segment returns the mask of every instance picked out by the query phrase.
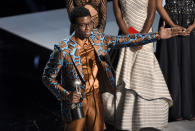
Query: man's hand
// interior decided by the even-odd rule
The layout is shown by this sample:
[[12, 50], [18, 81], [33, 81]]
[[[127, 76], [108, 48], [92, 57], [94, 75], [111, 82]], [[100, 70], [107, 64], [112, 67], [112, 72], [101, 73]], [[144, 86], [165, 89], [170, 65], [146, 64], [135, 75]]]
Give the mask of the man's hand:
[[82, 95], [77, 94], [76, 90], [75, 92], [71, 93], [69, 93], [66, 99], [67, 99], [73, 103], [79, 103], [81, 96]]
[[179, 35], [184, 35], [183, 31], [186, 29], [180, 26], [175, 26], [171, 28], [165, 28], [165, 22], [163, 22], [163, 25], [160, 29], [160, 34], [159, 32], [160, 36], [161, 39], [166, 39]]
[[71, 95], [73, 95], [72, 99], [72, 103], [78, 103], [80, 101], [81, 95], [79, 93], [78, 95], [76, 91], [72, 93], [74, 94]]

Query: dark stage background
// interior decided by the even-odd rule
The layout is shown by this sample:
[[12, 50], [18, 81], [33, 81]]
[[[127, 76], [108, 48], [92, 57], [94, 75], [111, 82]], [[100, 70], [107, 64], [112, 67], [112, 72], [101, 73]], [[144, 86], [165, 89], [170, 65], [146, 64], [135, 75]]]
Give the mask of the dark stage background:
[[[43, 69], [51, 51], [45, 48], [41, 47], [36, 44], [21, 38], [2, 29], [0, 29], [0, 106], [0, 131], [54, 131], [63, 130], [63, 125], [60, 116], [60, 109], [59, 104], [56, 100], [48, 90], [42, 83], [41, 76]], [[6, 0], [0, 4], [0, 17], [4, 17], [11, 16], [28, 13], [43, 11], [54, 9], [63, 8], [65, 7], [65, 0], [59, 0], [55, 1], [49, 0], [19, 0], [15, 1], [11, 0]]]
[[0, 32], [0, 81], [0, 102], [1, 106], [0, 111], [0, 131], [51, 131], [58, 130], [57, 127], [60, 128], [59, 123], [61, 123], [60, 115], [59, 110], [59, 104], [46, 88], [44, 86], [41, 81], [41, 75], [42, 71], [51, 51], [50, 51], [35, 44], [12, 34], [1, 29]]

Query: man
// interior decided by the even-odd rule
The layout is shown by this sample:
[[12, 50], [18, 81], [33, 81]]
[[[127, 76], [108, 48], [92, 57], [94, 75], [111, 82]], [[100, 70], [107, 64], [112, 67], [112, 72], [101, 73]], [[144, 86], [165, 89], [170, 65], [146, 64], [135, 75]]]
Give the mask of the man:
[[[103, 89], [107, 89], [114, 94], [115, 81], [113, 75], [112, 70], [105, 58], [108, 54], [109, 48], [115, 48], [124, 47], [137, 46], [151, 42], [157, 39], [169, 38], [173, 35], [171, 29], [165, 29], [163, 26], [160, 31], [160, 34], [156, 33], [146, 34], [138, 34], [122, 36], [110, 36], [100, 33], [96, 30], [92, 30], [92, 25], [91, 18], [89, 10], [83, 7], [74, 8], [71, 14], [71, 23], [75, 25], [75, 32], [66, 40], [62, 41], [54, 46], [54, 50], [44, 70], [43, 77], [43, 81], [50, 91], [56, 96], [58, 100], [62, 101], [66, 106], [64, 110], [65, 114], [65, 118], [66, 124], [65, 130], [70, 131], [81, 131], [85, 128], [89, 131], [102, 131], [104, 124], [104, 119], [103, 110], [100, 91]], [[82, 108], [84, 112], [84, 118], [79, 119], [75, 120], [71, 120], [71, 115], [70, 111], [72, 103], [78, 103]], [[81, 92], [81, 96], [75, 91], [76, 89], [73, 83], [78, 79], [82, 81]], [[60, 70], [61, 70], [61, 84], [56, 79]]]

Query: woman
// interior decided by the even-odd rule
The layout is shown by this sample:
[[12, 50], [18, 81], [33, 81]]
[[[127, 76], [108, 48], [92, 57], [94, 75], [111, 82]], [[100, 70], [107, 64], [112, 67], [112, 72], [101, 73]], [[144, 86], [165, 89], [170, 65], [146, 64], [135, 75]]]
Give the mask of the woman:
[[[94, 28], [100, 29], [99, 30], [100, 32], [104, 32], [105, 27], [106, 23], [107, 11], [107, 0], [66, 0], [66, 5], [69, 16], [70, 16], [70, 12], [72, 11], [74, 7], [79, 6], [85, 5], [86, 8], [89, 9], [90, 12], [92, 17], [92, 20], [94, 24]], [[71, 25], [70, 32], [70, 34], [72, 34], [74, 30], [74, 25]]]
[[181, 28], [186, 28], [182, 31], [184, 36], [175, 37], [167, 40], [160, 40], [157, 45], [157, 50], [156, 55], [161, 67], [166, 81], [173, 100], [174, 105], [170, 110], [170, 120], [195, 119], [195, 99], [194, 95], [195, 91], [195, 82], [194, 84], [195, 76], [195, 56], [194, 52], [195, 48], [195, 2], [192, 0], [166, 0], [165, 9], [162, 5], [162, 0], [157, 0], [157, 9], [161, 16], [167, 23], [171, 27], [177, 26]]
[[[131, 130], [136, 131], [146, 127], [152, 127], [156, 128], [161, 129], [167, 125], [168, 113], [168, 107], [172, 104], [172, 100], [168, 91], [167, 86], [164, 79], [161, 71], [153, 52], [153, 43], [147, 44], [149, 45], [144, 45], [141, 49], [129, 48], [122, 49], [119, 58], [118, 64], [116, 70], [116, 76], [117, 84], [124, 80], [125, 84], [125, 92], [123, 95], [123, 102], [119, 104], [119, 106], [116, 112], [117, 123], [116, 125], [118, 129], [127, 130]], [[156, 8], [156, 0], [114, 0], [114, 10], [117, 22], [122, 34], [128, 34], [128, 28], [131, 26], [141, 33], [146, 33], [150, 32], [154, 17]]]

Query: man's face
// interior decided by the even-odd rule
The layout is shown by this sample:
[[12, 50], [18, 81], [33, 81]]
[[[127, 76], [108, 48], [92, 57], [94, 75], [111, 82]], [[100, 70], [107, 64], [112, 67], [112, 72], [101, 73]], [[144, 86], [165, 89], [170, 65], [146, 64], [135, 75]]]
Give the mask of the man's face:
[[82, 39], [87, 38], [89, 38], [90, 34], [91, 36], [91, 31], [93, 28], [93, 24], [91, 20], [91, 17], [89, 16], [83, 16], [85, 17], [81, 17], [77, 18], [77, 21], [75, 31], [76, 35]]

